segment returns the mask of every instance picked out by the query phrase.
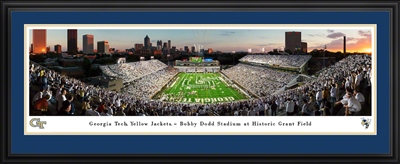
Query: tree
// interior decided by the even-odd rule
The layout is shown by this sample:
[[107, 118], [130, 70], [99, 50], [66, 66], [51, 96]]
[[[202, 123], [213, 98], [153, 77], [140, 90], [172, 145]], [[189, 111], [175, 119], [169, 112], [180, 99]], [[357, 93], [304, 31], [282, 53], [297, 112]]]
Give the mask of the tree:
[[91, 64], [90, 60], [88, 58], [84, 58], [82, 66], [83, 69], [87, 72], [90, 70]]
[[41, 63], [45, 61], [45, 59], [43, 55], [42, 55], [36, 54], [38, 55], [30, 55], [30, 60], [31, 60], [37, 63]]
[[290, 49], [285, 49], [287, 50], [283, 51], [289, 54], [292, 54], [292, 51]]
[[321, 57], [322, 56], [322, 52], [318, 50], [316, 51], [311, 51], [310, 54], [312, 57]]
[[89, 77], [98, 76], [101, 74], [101, 69], [99, 68], [91, 68], [88, 73], [88, 75]]

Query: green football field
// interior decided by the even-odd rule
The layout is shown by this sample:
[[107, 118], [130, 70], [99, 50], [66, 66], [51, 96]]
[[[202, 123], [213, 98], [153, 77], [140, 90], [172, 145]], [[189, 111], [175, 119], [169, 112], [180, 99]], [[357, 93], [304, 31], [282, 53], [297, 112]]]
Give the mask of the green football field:
[[177, 75], [176, 80], [171, 83], [170, 86], [166, 86], [166, 88], [164, 88], [161, 96], [164, 101], [176, 102], [191, 103], [210, 103], [227, 102], [239, 100], [247, 98], [238, 91], [229, 86], [224, 80], [219, 73], [181, 73]]

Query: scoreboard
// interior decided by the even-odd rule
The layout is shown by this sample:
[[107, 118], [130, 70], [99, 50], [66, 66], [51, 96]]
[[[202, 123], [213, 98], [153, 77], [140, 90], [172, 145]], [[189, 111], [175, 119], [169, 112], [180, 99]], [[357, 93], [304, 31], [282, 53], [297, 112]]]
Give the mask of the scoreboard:
[[203, 62], [203, 57], [190, 57], [190, 61], [195, 63], [199, 63]]

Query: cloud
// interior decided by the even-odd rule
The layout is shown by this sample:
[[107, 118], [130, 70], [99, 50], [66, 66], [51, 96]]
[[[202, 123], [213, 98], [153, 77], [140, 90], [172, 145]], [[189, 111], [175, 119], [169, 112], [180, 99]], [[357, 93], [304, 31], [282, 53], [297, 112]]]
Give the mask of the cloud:
[[366, 37], [371, 37], [371, 35], [370, 31], [364, 31], [360, 30], [358, 31], [359, 35]]
[[237, 32], [230, 31], [226, 31], [221, 34], [223, 36], [229, 36], [236, 33]]
[[[372, 44], [371, 41], [371, 33], [368, 31], [361, 31], [361, 29], [358, 33], [360, 37], [347, 37], [346, 40], [346, 51], [350, 52], [351, 51], [363, 51], [366, 49], [370, 49]], [[340, 38], [333, 40], [329, 43], [325, 44], [320, 44], [315, 46], [311, 46], [307, 48], [311, 50], [314, 49], [322, 49], [324, 45], [326, 45], [328, 50], [331, 51], [343, 51], [343, 38]]]
[[321, 37], [326, 35], [323, 34], [308, 34], [308, 36], [315, 37]]
[[340, 32], [335, 32], [337, 33], [332, 33], [327, 36], [329, 38], [335, 39], [341, 37], [345, 36], [345, 34]]
[[329, 30], [328, 28], [327, 32], [329, 33], [333, 33], [335, 31], [333, 30]]

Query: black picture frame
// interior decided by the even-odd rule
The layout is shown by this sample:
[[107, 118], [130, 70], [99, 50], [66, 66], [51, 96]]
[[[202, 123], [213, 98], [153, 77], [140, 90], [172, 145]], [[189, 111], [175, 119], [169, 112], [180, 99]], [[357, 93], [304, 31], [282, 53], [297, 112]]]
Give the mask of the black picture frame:
[[[1, 54], [0, 56], [1, 68], [0, 72], [1, 76], [0, 82], [1, 104], [1, 162], [7, 163], [16, 162], [72, 162], [76, 163], [81, 162], [107, 162], [111, 163], [124, 162], [155, 162], [159, 163], [164, 162], [226, 162], [230, 163], [239, 162], [247, 163], [252, 162], [327, 162], [375, 162], [382, 163], [391, 162], [395, 163], [399, 162], [399, 126], [398, 128], [399, 120], [399, 96], [399, 50], [399, 1], [330, 1], [322, 2], [318, 0], [302, 2], [297, 1], [289, 2], [230, 1], [230, 3], [222, 1], [175, 1], [171, 2], [157, 1], [129, 1], [125, 2], [111, 1], [92, 2], [72, 1], [26, 1], [8, 0], [1, 2]], [[391, 70], [391, 105], [391, 114], [392, 132], [390, 136], [391, 146], [390, 154], [374, 155], [315, 155], [311, 154], [293, 155], [197, 155], [95, 155], [31, 155], [27, 154], [21, 155], [11, 154], [11, 105], [11, 100], [9, 95], [11, 95], [11, 29], [11, 12], [16, 11], [41, 11], [45, 10], [62, 11], [68, 11], [72, 9], [77, 12], [81, 10], [88, 11], [126, 11], [130, 10], [141, 11], [155, 10], [160, 11], [189, 11], [187, 10], [211, 11], [215, 10], [222, 11], [232, 10], [237, 11], [259, 10], [300, 11], [335, 11], [339, 12], [344, 10], [359, 11], [386, 11], [390, 12], [391, 29], [390, 33], [391, 37], [391, 48], [390, 52]]]

